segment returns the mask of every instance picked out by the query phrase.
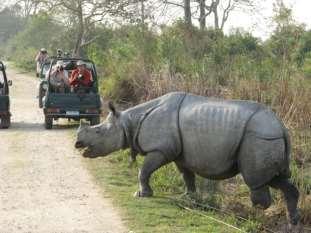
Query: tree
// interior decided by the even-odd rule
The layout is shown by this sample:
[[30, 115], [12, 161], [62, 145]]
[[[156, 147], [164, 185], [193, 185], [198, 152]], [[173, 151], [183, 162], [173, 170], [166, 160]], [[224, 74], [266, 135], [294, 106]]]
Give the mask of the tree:
[[108, 16], [121, 15], [125, 12], [125, 7], [129, 3], [126, 1], [121, 1], [89, 0], [56, 0], [54, 4], [54, 8], [62, 9], [60, 10], [67, 12], [67, 18], [70, 22], [70, 24], [77, 30], [74, 30], [75, 45], [73, 49], [73, 55], [78, 57], [81, 56], [81, 49], [87, 45], [93, 42], [97, 37], [92, 35], [91, 31], [93, 30], [96, 23], [101, 22]]
[[206, 0], [199, 0], [200, 15], [199, 17], [200, 29], [203, 30], [206, 28], [206, 15], [207, 17], [206, 10]]
[[189, 26], [193, 25], [192, 24], [192, 20], [191, 7], [190, 0], [184, 0], [184, 15], [185, 23]]
[[[223, 31], [225, 25], [231, 13], [235, 10], [248, 10], [255, 9], [255, 0], [211, 0], [205, 5], [206, 10], [207, 8], [207, 14], [206, 12], [205, 17], [209, 16], [209, 15], [213, 14], [214, 20], [214, 27], [215, 29]], [[204, 27], [203, 23], [200, 28]], [[205, 6], [202, 5], [200, 8]], [[202, 18], [205, 16], [201, 16]]]
[[301, 39], [305, 31], [304, 26], [296, 23], [292, 16], [292, 9], [285, 6], [284, 2], [281, 0], [277, 0], [274, 6], [274, 15], [273, 20], [276, 25], [276, 27], [268, 43], [271, 49], [273, 54], [278, 58], [277, 62], [280, 68], [280, 77], [285, 78], [290, 76], [292, 72], [295, 68], [297, 60], [297, 55]]
[[53, 5], [53, 1], [45, 0], [17, 0], [14, 6], [20, 9], [20, 14], [22, 18], [28, 19], [31, 15], [35, 15], [39, 13], [40, 10], [44, 10], [49, 11]]
[[166, 0], [164, 0], [164, 4], [166, 5], [170, 5], [176, 7], [183, 8], [184, 14], [184, 20], [185, 24], [189, 26], [192, 25], [192, 19], [191, 4], [191, 0], [183, 0], [183, 2], [177, 2]]
[[[185, 0], [181, 3], [177, 1], [164, 0], [165, 5], [170, 5], [175, 7], [179, 7], [183, 8], [184, 14], [184, 20], [187, 25], [192, 25], [192, 18], [196, 16], [199, 11], [199, 16], [198, 18], [200, 26], [202, 30], [206, 28], [206, 18], [212, 15], [214, 23], [214, 27], [215, 29], [223, 31], [225, 25], [228, 20], [230, 15], [233, 11], [240, 10], [240, 11], [245, 10], [250, 11], [258, 8], [255, 0], [191, 0]], [[197, 10], [191, 10], [195, 8]]]
[[7, 7], [0, 11], [0, 43], [6, 42], [7, 40], [11, 38], [19, 32], [22, 28], [22, 20], [20, 16], [18, 14], [16, 7], [12, 6], [14, 7]]

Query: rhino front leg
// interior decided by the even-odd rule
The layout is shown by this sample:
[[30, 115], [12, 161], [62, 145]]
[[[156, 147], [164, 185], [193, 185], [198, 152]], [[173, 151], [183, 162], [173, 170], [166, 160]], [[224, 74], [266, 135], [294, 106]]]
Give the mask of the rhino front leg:
[[157, 151], [153, 152], [151, 152], [146, 155], [143, 165], [138, 175], [140, 189], [135, 194], [136, 197], [149, 197], [153, 195], [153, 192], [149, 184], [149, 180], [152, 173], [164, 165], [170, 162], [163, 154]]
[[178, 162], [175, 162], [178, 169], [182, 174], [186, 187], [186, 195], [191, 194], [196, 192], [195, 179], [195, 174], [191, 171]]

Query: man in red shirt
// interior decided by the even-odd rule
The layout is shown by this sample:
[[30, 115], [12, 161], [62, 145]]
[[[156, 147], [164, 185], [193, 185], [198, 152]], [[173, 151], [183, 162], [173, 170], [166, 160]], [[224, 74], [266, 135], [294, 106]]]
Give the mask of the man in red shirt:
[[74, 70], [73, 71], [69, 80], [69, 84], [73, 87], [75, 88], [82, 87], [89, 87], [91, 86], [93, 81], [91, 72], [86, 68], [86, 63], [82, 61], [79, 60], [77, 63], [77, 68]]

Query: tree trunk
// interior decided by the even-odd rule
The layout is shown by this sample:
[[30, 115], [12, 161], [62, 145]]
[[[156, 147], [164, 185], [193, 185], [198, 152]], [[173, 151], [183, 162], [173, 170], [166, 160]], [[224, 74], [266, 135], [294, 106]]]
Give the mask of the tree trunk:
[[190, 0], [184, 0], [184, 13], [185, 23], [189, 26], [193, 25], [192, 24], [191, 15], [191, 11]]
[[73, 53], [74, 57], [81, 57], [81, 49], [84, 33], [84, 26], [83, 13], [82, 4], [79, 0], [78, 5], [78, 32], [76, 41]]
[[141, 23], [143, 27], [145, 23], [145, 7], [144, 0], [141, 0]]
[[219, 29], [220, 28], [219, 25], [219, 18], [217, 8], [215, 8], [214, 13], [214, 27], [215, 29]]
[[220, 1], [221, 0], [217, 0], [213, 1], [213, 2], [211, 6], [211, 11], [213, 12], [214, 16], [214, 27], [216, 30], [220, 29], [219, 22], [218, 8]]
[[200, 0], [199, 4], [200, 10], [200, 16], [199, 21], [200, 25], [200, 29], [203, 30], [206, 28], [206, 19], [205, 6], [206, 8], [205, 0]]

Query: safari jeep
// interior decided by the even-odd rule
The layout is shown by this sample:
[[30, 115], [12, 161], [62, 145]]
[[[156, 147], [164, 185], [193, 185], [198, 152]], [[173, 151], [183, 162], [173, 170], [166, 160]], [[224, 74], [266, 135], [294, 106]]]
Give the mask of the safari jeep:
[[[100, 97], [98, 93], [98, 82], [96, 69], [94, 64], [91, 60], [82, 59], [82, 61], [91, 73], [93, 79], [91, 86], [82, 88], [82, 86], [78, 91], [67, 85], [62, 92], [55, 90], [55, 86], [51, 82], [52, 80], [53, 70], [60, 68], [68, 74], [69, 78], [74, 69], [76, 69], [78, 60], [80, 63], [81, 59], [67, 58], [52, 59], [46, 79], [46, 94], [42, 99], [43, 111], [45, 116], [45, 120], [44, 124], [46, 129], [51, 129], [53, 125], [53, 120], [57, 120], [61, 118], [64, 118], [76, 120], [85, 119], [89, 121], [91, 125], [95, 125], [100, 122], [101, 104]], [[59, 67], [58, 63], [62, 63], [61, 67]]]
[[11, 121], [10, 119], [11, 115], [10, 110], [9, 89], [9, 85], [10, 87], [12, 85], [12, 81], [10, 79], [8, 82], [5, 70], [5, 65], [0, 60], [0, 128], [9, 128], [10, 126]]

